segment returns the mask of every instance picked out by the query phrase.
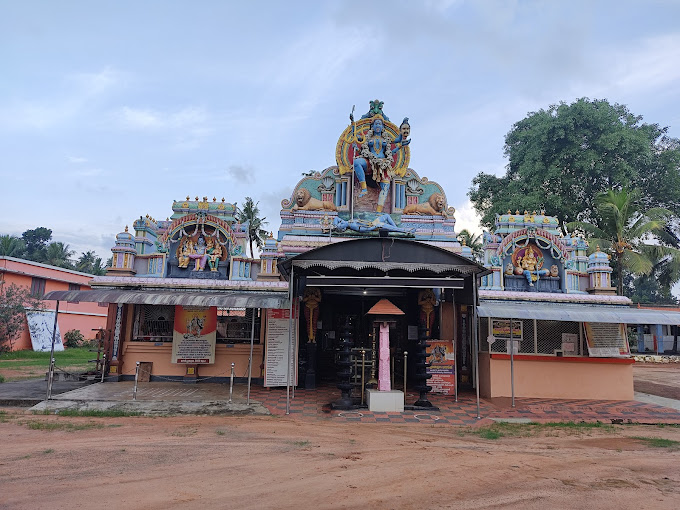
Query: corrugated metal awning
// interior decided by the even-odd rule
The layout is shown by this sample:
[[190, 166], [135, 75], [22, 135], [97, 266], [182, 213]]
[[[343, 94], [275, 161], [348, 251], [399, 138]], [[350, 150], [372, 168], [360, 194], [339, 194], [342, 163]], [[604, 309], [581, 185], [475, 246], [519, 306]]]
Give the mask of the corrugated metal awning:
[[553, 303], [519, 302], [482, 301], [477, 308], [480, 317], [552, 320], [580, 322], [619, 323], [632, 324], [653, 324], [680, 325], [680, 313], [646, 309], [641, 309], [623, 306]]
[[98, 289], [96, 290], [64, 291], [54, 291], [45, 295], [43, 299], [50, 300], [134, 304], [173, 305], [233, 308], [288, 308], [288, 293], [229, 291], [231, 292], [210, 292], [151, 290], [120, 290]]

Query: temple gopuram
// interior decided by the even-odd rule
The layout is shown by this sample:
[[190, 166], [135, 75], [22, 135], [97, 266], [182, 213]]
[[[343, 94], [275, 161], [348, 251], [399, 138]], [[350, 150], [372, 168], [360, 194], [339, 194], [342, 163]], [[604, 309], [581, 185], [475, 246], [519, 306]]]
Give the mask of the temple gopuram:
[[[596, 248], [589, 256], [585, 239], [562, 234], [558, 218], [541, 212], [515, 211], [497, 216], [494, 230], [483, 234], [483, 260], [475, 262], [471, 248], [458, 241], [454, 212], [442, 187], [410, 168], [411, 126], [408, 116], [394, 124], [383, 110], [384, 102], [373, 100], [367, 112], [355, 119], [354, 109], [336, 144], [334, 165], [304, 176], [281, 202], [281, 224], [276, 236], [270, 235], [258, 257], [247, 256], [248, 225], [239, 223], [237, 204], [208, 197], [172, 201], [166, 221], [140, 215], [116, 237], [112, 265], [106, 275], [92, 278], [92, 290], [52, 292], [47, 299], [109, 302], [106, 344], [107, 381], [130, 379], [137, 373], [149, 381], [224, 382], [230, 378], [275, 388], [335, 386], [338, 394], [332, 405], [340, 410], [367, 407], [374, 412], [433, 408], [427, 396], [433, 391], [456, 398], [459, 391], [475, 391], [480, 396], [610, 399], [633, 399], [632, 365], [626, 325], [678, 324], [677, 314], [631, 308], [629, 299], [614, 294], [609, 257]], [[404, 398], [404, 387], [418, 396]]]

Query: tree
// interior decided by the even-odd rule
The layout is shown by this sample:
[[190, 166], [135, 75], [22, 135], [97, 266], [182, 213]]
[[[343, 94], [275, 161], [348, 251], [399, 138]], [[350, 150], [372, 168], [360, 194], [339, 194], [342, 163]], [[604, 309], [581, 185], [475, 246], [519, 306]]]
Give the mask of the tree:
[[476, 210], [482, 217], [482, 224], [488, 228], [493, 226], [496, 214], [502, 214], [509, 210], [545, 210], [548, 215], [558, 216], [565, 224], [574, 221], [594, 222], [594, 197], [608, 189], [637, 188], [641, 191], [640, 204], [647, 209], [659, 207], [669, 209], [676, 215], [680, 214], [680, 141], [666, 136], [667, 129], [654, 124], [641, 123], [642, 117], [632, 115], [624, 105], [611, 104], [604, 100], [591, 100], [583, 98], [569, 105], [563, 103], [535, 112], [513, 125], [505, 140], [504, 152], [509, 161], [504, 177], [481, 173], [474, 178], [468, 194]]
[[24, 241], [20, 238], [15, 236], [7, 235], [2, 235], [0, 238], [0, 256], [6, 256], [10, 257], [21, 258], [24, 256], [26, 249]]
[[253, 243], [260, 249], [264, 246], [264, 241], [269, 233], [261, 227], [267, 226], [266, 218], [260, 218], [259, 202], [255, 203], [251, 197], [246, 197], [244, 207], [238, 212], [238, 221], [242, 224], [247, 226], [249, 245], [252, 259], [254, 258]]
[[44, 262], [50, 265], [71, 269], [73, 268], [73, 264], [71, 263], [70, 258], [75, 252], [70, 249], [69, 245], [61, 242], [52, 242], [47, 247], [45, 260]]
[[29, 309], [42, 309], [43, 305], [41, 301], [31, 296], [28, 288], [21, 287], [13, 283], [9, 285], [3, 284], [0, 284], [0, 352], [7, 349], [12, 350], [14, 346], [14, 342], [18, 339], [23, 330], [25, 321], [25, 312]]
[[624, 282], [623, 275], [624, 269], [635, 275], [649, 275], [656, 265], [663, 262], [676, 269], [680, 261], [680, 250], [658, 244], [646, 244], [655, 236], [663, 236], [664, 227], [672, 213], [664, 208], [643, 209], [640, 191], [623, 189], [619, 191], [610, 190], [597, 195], [594, 200], [596, 217], [593, 223], [575, 221], [566, 226], [571, 229], [582, 230], [589, 235], [590, 251], [600, 248], [604, 251], [609, 251], [614, 256], [617, 275], [617, 293], [622, 296]]
[[101, 275], [105, 274], [105, 270], [102, 264], [102, 259], [96, 255], [94, 251], [90, 250], [82, 253], [75, 265], [75, 269], [79, 271], [95, 275]]
[[31, 230], [27, 230], [22, 234], [22, 238], [26, 246], [26, 257], [27, 259], [39, 262], [45, 262], [46, 258], [47, 245], [52, 237], [52, 230], [44, 227], [40, 227]]
[[483, 259], [483, 247], [480, 234], [475, 235], [468, 230], [464, 229], [458, 234], [458, 238], [461, 243], [471, 248], [474, 261], [481, 262]]

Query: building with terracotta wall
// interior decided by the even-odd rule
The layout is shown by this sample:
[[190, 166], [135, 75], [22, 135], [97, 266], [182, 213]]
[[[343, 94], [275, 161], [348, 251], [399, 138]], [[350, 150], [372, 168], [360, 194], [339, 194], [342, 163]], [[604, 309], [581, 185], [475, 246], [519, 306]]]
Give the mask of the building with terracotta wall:
[[[12, 257], [0, 257], [0, 285], [9, 285], [13, 284], [30, 289], [33, 295], [41, 297], [51, 291], [64, 290], [89, 290], [92, 275], [76, 271]], [[62, 336], [69, 330], [78, 329], [86, 339], [93, 339], [95, 334], [94, 329], [106, 327], [108, 304], [103, 304], [87, 302], [65, 302], [60, 302], [58, 319], [59, 329]], [[26, 322], [24, 330], [14, 345], [14, 350], [32, 349], [32, 345]], [[55, 311], [56, 301], [44, 301], [46, 311]]]

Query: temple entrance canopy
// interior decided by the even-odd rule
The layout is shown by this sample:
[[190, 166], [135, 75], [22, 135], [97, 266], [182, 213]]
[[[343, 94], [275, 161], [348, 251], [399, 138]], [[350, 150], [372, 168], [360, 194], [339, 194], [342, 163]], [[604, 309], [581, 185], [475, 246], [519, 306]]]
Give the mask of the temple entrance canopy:
[[303, 292], [306, 286], [331, 288], [335, 287], [358, 290], [393, 288], [429, 288], [450, 289], [455, 292], [453, 296], [457, 303], [474, 304], [473, 276], [485, 275], [489, 271], [473, 261], [447, 250], [412, 240], [392, 238], [365, 238], [331, 244], [284, 260], [279, 266], [283, 277], [291, 281], [296, 293]]

